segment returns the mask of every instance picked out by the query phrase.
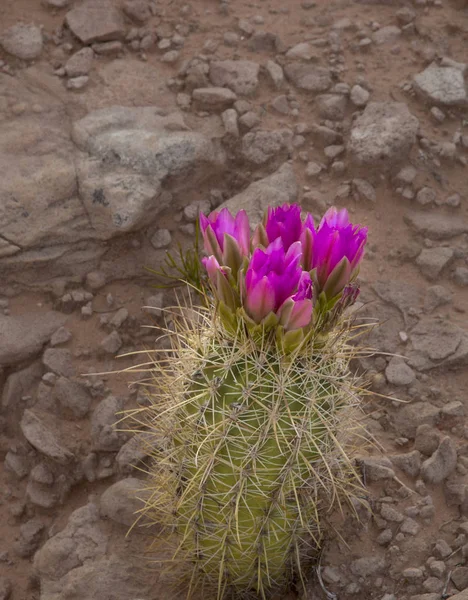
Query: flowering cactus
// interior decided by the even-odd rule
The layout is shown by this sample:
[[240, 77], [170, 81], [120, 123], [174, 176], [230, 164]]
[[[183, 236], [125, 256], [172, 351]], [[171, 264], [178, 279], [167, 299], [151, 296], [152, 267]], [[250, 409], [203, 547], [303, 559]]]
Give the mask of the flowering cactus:
[[246, 212], [232, 216], [227, 209], [199, 218], [207, 256], [203, 260], [212, 290], [206, 309], [200, 309], [195, 320], [180, 319], [169, 333], [173, 344], [162, 365], [156, 362], [153, 371], [158, 394], [150, 394], [151, 404], [146, 410], [150, 429], [159, 429], [158, 447], [151, 450], [156, 459], [150, 471], [149, 488], [154, 492], [147, 505], [147, 514], [175, 535], [174, 565], [187, 565], [190, 592], [197, 588], [220, 599], [229, 594], [267, 598], [303, 577], [310, 562], [319, 550], [323, 515], [343, 492], [350, 494], [356, 485], [351, 463], [343, 449], [349, 432], [349, 409], [357, 397], [347, 365], [353, 353], [348, 343], [345, 309], [354, 303], [359, 292], [355, 280], [367, 237], [367, 229], [350, 223], [346, 210], [329, 209], [316, 229], [311, 214], [302, 219], [299, 205], [285, 205], [269, 210], [251, 237]]

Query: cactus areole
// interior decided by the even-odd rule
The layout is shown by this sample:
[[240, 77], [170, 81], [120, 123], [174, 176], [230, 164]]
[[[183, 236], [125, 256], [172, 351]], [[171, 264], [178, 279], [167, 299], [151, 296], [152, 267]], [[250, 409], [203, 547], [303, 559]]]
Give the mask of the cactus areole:
[[203, 259], [210, 287], [204, 291], [207, 307], [183, 311], [168, 334], [173, 345], [153, 367], [154, 387], [146, 413], [150, 428], [158, 431], [160, 443], [151, 451], [155, 459], [150, 467], [148, 488], [152, 491], [145, 514], [165, 527], [162, 538], [175, 546], [170, 562], [185, 574], [189, 592], [205, 598], [244, 597], [267, 598], [305, 580], [310, 564], [317, 556], [323, 532], [323, 517], [343, 494], [352, 493], [355, 474], [346, 451], [350, 413], [358, 394], [348, 367], [353, 351], [349, 341], [353, 331], [348, 314], [360, 291], [355, 281], [367, 238], [367, 229], [349, 222], [347, 210], [329, 209], [316, 228], [311, 214], [302, 217], [300, 205], [286, 205], [269, 209], [252, 235], [246, 212], [240, 211], [234, 216], [226, 209], [199, 217], [206, 255]]

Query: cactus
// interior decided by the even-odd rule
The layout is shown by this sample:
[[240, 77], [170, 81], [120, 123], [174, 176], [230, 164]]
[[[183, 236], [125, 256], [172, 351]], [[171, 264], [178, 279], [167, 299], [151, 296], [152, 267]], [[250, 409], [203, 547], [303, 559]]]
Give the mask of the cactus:
[[[149, 471], [148, 488], [151, 493], [144, 512], [151, 520], [165, 526], [162, 538], [176, 545], [171, 561], [179, 571], [184, 564], [189, 594], [198, 589], [219, 599], [230, 596], [267, 598], [288, 588], [296, 580], [304, 581], [309, 566], [318, 555], [323, 534], [323, 519], [329, 510], [360, 486], [346, 449], [352, 430], [352, 413], [360, 392], [348, 368], [355, 351], [349, 343], [354, 331], [346, 310], [357, 298], [357, 287], [349, 284], [355, 277], [368, 231], [349, 224], [346, 213], [328, 212], [317, 231], [310, 216], [302, 223], [299, 206], [284, 206], [268, 213], [251, 240], [246, 215], [200, 217], [208, 258], [203, 260], [212, 284], [212, 296], [206, 298], [206, 307], [179, 310], [167, 335], [171, 343], [151, 367], [152, 381], [148, 388], [149, 406], [138, 413], [148, 428], [159, 431], [159, 445], [150, 450], [155, 459]], [[317, 243], [330, 245], [321, 262], [316, 262]]]

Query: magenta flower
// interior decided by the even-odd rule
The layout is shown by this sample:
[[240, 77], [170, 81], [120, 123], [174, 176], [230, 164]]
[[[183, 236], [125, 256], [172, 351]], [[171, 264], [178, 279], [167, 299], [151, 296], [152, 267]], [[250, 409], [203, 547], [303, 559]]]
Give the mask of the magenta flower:
[[290, 205], [284, 203], [282, 206], [274, 208], [268, 207], [267, 217], [265, 225], [265, 230], [270, 243], [280, 237], [283, 243], [284, 248], [286, 252], [293, 243], [299, 241], [302, 232], [301, 207], [297, 204]]
[[247, 256], [250, 251], [250, 229], [248, 217], [244, 210], [239, 211], [234, 218], [226, 207], [219, 212], [214, 210], [207, 218], [203, 213], [200, 213], [200, 227], [203, 235], [205, 250], [210, 255], [214, 255], [221, 264], [226, 264], [224, 260], [226, 257], [226, 236], [229, 236], [235, 243], [241, 256]]
[[306, 219], [301, 237], [303, 248], [303, 268], [307, 270], [315, 269], [320, 290], [324, 290], [329, 298], [335, 297], [354, 276], [364, 253], [364, 249], [367, 239], [367, 228], [350, 223], [347, 209], [338, 210], [332, 206], [325, 214], [317, 230], [310, 215]]
[[301, 245], [299, 241], [291, 244], [286, 253], [280, 236], [264, 250], [257, 248], [254, 252], [245, 276], [243, 299], [245, 311], [255, 322], [259, 323], [271, 312], [276, 313], [287, 330], [302, 327], [310, 322], [312, 311], [312, 290], [310, 276], [302, 271], [300, 266], [301, 252]]

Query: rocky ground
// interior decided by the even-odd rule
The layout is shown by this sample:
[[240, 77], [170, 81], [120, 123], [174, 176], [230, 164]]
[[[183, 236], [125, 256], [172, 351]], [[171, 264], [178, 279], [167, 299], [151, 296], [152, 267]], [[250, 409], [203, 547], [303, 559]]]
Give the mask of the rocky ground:
[[141, 362], [141, 357], [114, 358], [118, 354], [155, 347], [162, 308], [173, 301], [171, 294], [157, 290], [148, 268], [159, 269], [167, 249], [192, 243], [197, 209], [208, 211], [225, 203], [234, 209], [244, 208], [257, 220], [267, 205], [297, 201], [318, 217], [331, 204], [348, 207], [353, 219], [370, 227], [370, 247], [362, 267], [363, 315], [382, 322], [366, 341], [378, 354], [362, 360], [376, 394], [364, 403], [364, 423], [378, 444], [360, 463], [368, 494], [360, 508], [361, 524], [332, 514], [337, 532], [330, 532], [317, 573], [311, 573], [308, 600], [413, 600], [468, 599], [468, 431], [467, 423], [468, 347], [468, 199], [466, 191], [468, 156], [468, 5], [466, 0], [264, 0], [251, 2], [240, 0], [1, 0], [0, 17], [0, 600], [159, 600], [172, 598], [162, 574], [141, 556], [154, 531], [136, 528], [125, 537], [139, 503], [134, 493], [141, 485], [143, 453], [129, 433], [115, 431], [116, 413], [147, 401], [132, 383], [139, 375], [108, 373]]

